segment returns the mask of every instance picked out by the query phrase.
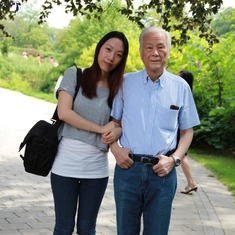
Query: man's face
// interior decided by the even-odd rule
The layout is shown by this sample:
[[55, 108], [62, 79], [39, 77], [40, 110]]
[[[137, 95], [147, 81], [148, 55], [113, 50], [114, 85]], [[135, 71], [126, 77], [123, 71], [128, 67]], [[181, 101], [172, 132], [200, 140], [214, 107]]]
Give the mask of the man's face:
[[162, 32], [149, 32], [144, 35], [143, 41], [142, 43], [142, 47], [140, 48], [141, 58], [146, 68], [147, 72], [154, 73], [159, 73], [163, 72], [165, 65], [167, 62], [169, 54], [169, 51], [167, 47], [166, 37], [164, 33]]

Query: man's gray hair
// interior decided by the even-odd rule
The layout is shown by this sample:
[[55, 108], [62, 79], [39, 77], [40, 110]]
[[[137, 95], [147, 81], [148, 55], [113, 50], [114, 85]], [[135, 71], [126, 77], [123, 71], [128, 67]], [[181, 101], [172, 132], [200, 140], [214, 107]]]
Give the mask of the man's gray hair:
[[140, 50], [142, 49], [143, 39], [146, 34], [150, 32], [161, 32], [165, 34], [166, 38], [166, 40], [168, 51], [170, 51], [171, 47], [171, 37], [169, 33], [170, 32], [168, 32], [165, 30], [164, 29], [153, 26], [152, 26], [150, 27], [149, 27], [143, 30], [141, 34], [140, 33], [139, 42]]

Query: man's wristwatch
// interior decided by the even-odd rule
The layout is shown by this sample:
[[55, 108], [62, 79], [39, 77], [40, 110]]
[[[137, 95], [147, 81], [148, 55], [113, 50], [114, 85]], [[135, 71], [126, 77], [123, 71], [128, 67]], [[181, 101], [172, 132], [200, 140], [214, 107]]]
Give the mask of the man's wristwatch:
[[179, 166], [181, 163], [181, 159], [175, 155], [173, 154], [169, 156], [172, 157], [175, 163], [175, 167]]

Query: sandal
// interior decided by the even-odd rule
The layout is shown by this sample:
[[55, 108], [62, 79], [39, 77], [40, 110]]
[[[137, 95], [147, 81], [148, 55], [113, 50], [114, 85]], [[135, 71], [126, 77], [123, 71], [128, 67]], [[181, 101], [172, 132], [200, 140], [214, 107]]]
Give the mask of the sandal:
[[187, 186], [186, 185], [185, 190], [181, 191], [181, 193], [186, 194], [188, 194], [192, 192], [193, 191], [195, 191], [196, 192], [198, 188], [196, 185], [192, 187]]

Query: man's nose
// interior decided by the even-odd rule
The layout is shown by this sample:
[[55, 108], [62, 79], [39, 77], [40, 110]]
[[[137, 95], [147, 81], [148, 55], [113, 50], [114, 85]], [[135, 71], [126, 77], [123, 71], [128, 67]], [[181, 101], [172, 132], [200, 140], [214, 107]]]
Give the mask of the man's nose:
[[153, 50], [153, 55], [159, 56], [158, 50], [159, 49], [155, 48]]

